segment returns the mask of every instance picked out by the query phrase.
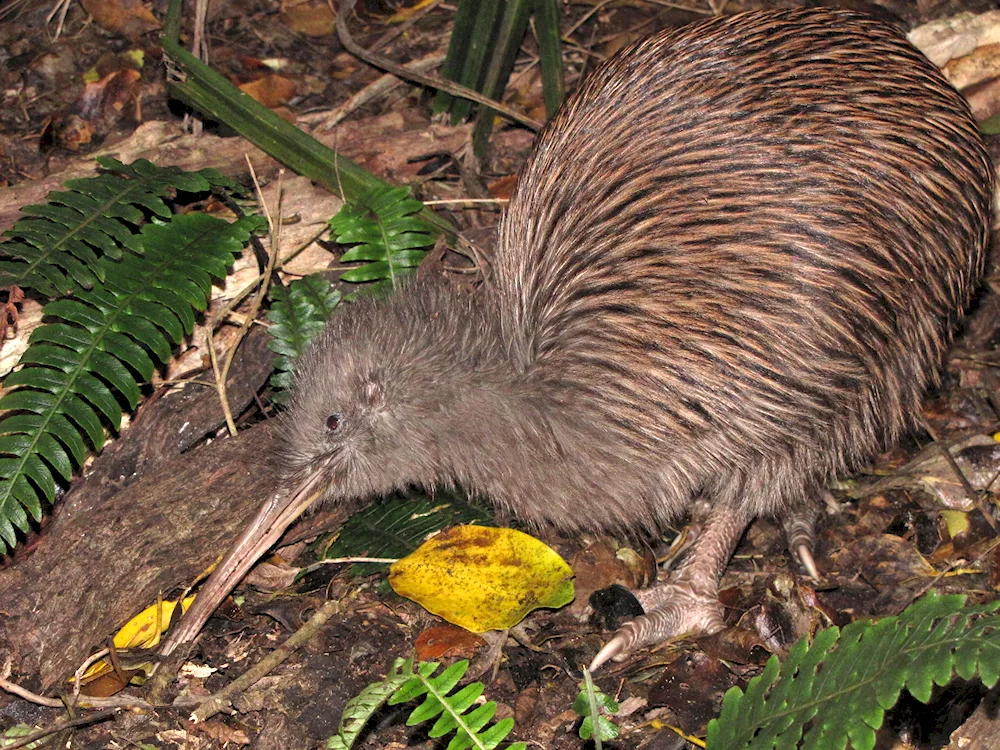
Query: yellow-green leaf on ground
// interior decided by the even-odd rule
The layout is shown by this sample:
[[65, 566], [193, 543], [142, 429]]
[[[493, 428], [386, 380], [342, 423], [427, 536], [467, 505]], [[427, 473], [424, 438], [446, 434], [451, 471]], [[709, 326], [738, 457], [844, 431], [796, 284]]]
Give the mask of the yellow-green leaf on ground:
[[420, 604], [429, 611], [452, 623], [474, 632], [505, 629], [515, 625], [536, 608], [559, 608], [573, 600], [572, 569], [554, 550], [531, 536], [512, 529], [466, 525], [453, 527], [428, 540], [410, 555], [394, 563], [390, 569], [389, 582], [397, 593]]
[[949, 535], [949, 537], [953, 539], [968, 530], [970, 526], [968, 515], [966, 512], [958, 510], [941, 510], [940, 515], [945, 522]]

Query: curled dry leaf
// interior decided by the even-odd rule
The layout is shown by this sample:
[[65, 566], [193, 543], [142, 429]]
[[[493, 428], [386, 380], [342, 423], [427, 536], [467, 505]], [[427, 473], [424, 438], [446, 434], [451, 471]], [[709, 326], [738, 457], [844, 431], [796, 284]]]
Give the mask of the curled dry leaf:
[[[159, 603], [160, 612], [157, 604], [151, 605], [127, 622], [113, 638], [114, 647], [119, 650], [132, 649], [151, 649], [159, 644], [161, 635], [167, 630], [173, 618], [174, 611], [177, 605], [177, 601], [163, 601]], [[84, 685], [113, 670], [112, 666], [106, 658], [91, 665], [81, 678], [81, 684]], [[181, 602], [182, 612], [186, 611], [195, 598], [192, 594]], [[154, 664], [150, 663], [141, 665], [133, 665], [134, 669], [151, 669]]]

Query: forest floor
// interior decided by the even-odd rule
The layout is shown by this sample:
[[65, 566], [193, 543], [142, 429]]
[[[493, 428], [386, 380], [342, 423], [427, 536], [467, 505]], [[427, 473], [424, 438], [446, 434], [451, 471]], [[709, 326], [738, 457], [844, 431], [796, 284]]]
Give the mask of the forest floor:
[[[996, 499], [1000, 493], [1000, 408], [995, 350], [1000, 332], [998, 297], [989, 284], [947, 361], [944, 383], [926, 402], [921, 429], [856, 476], [839, 478], [820, 520], [816, 555], [823, 581], [810, 581], [790, 561], [780, 524], [761, 518], [746, 533], [721, 584], [728, 630], [716, 637], [645, 649], [595, 675], [598, 687], [618, 701], [621, 736], [611, 747], [665, 750], [691, 746], [683, 735], [702, 737], [731, 686], [745, 687], [771, 654], [786, 655], [792, 643], [825, 627], [899, 613], [930, 590], [990, 602], [1000, 586]], [[577, 600], [560, 611], [537, 610], [516, 633], [472, 637], [391, 591], [384, 571], [353, 577], [346, 565], [325, 565], [293, 582], [282, 572], [309, 565], [321, 545], [295, 544], [281, 550], [272, 581], [262, 571], [209, 621], [174, 692], [205, 697], [247, 672], [329, 600], [340, 600], [340, 611], [281, 665], [234, 698], [232, 710], [194, 724], [187, 708], [165, 705], [135, 707], [48, 737], [79, 748], [313, 748], [335, 734], [346, 702], [415, 650], [420, 659], [471, 660], [469, 676], [486, 683], [485, 694], [516, 725], [511, 738], [553, 750], [593, 747], [578, 736], [581, 719], [572, 709], [586, 665], [609, 635], [609, 619], [588, 607], [589, 593], [616, 582], [635, 587], [650, 578], [668, 543], [541, 531], [531, 531], [562, 554], [576, 572]], [[217, 0], [210, 3], [206, 27], [211, 65], [290, 121], [334, 144], [380, 176], [411, 185], [420, 200], [487, 199], [445, 212], [488, 260], [502, 202], [533, 143], [530, 131], [498, 123], [489, 156], [481, 165], [468, 158], [470, 128], [431, 117], [431, 95], [407, 84], [388, 88], [329, 126], [334, 111], [383, 75], [341, 49], [327, 3]], [[0, 229], [10, 229], [22, 205], [39, 202], [65, 178], [93, 172], [93, 153], [142, 154], [166, 167], [184, 135], [183, 108], [168, 96], [167, 69], [158, 39], [166, 4], [103, 0], [65, 3], [65, 17], [49, 21], [50, 3], [13, 1], [0, 8], [0, 77], [4, 101], [0, 122]], [[562, 4], [565, 78], [569, 92], [602, 59], [638, 36], [712, 15], [710, 7], [624, 0]], [[391, 7], [386, 0], [368, 0], [349, 20], [355, 40], [403, 64], [445, 53], [456, 9], [443, 1]], [[944, 748], [988, 693], [979, 682], [955, 680], [924, 705], [905, 693], [878, 734], [878, 748]], [[143, 396], [144, 405], [114, 445], [137, 456], [167, 450], [155, 442], [157, 429], [140, 427], [158, 399], [179, 380], [212, 379], [208, 346], [234, 342], [238, 325], [224, 325], [209, 338], [202, 323]], [[909, 28], [958, 13], [990, 11], [995, 3], [957, 0], [860, 2], [827, 3], [865, 10]], [[308, 182], [288, 177], [283, 213], [302, 221], [282, 238], [289, 247], [317, 234], [338, 203]], [[380, 709], [356, 748], [431, 748], [446, 745], [427, 736], [427, 725], [406, 727], [406, 705]], [[530, 30], [504, 100], [539, 121], [545, 118], [535, 43]], [[0, 690], [0, 730], [52, 727], [67, 718], [64, 710]], [[213, 144], [185, 167], [213, 166], [250, 185], [240, 138], [209, 127]], [[319, 271], [337, 275], [339, 248], [320, 239], [282, 269], [288, 279]], [[237, 417], [240, 430], [278, 414], [259, 364]], [[40, 298], [24, 299], [0, 355], [8, 371], [40, 317]], [[61, 501], [0, 568], [0, 584], [43, 547], [62, 510]], [[257, 266], [249, 252], [215, 296], [205, 319], [224, 307]], [[142, 685], [123, 686], [113, 673], [92, 694], [145, 697]], [[290, 535], [310, 542], [328, 531], [320, 514]], [[76, 477], [67, 498], [109, 479], [111, 470]], [[61, 571], [79, 567], [94, 582], [105, 579], [86, 559], [63, 557]], [[431, 257], [438, 273], [463, 263], [460, 255]], [[476, 285], [480, 276], [467, 266], [452, 275], [459, 284]], [[260, 156], [259, 172], [273, 187], [278, 168]], [[37, 687], [46, 681], [16, 671], [2, 678]], [[226, 436], [221, 415], [198, 444]], [[730, 0], [724, 13], [771, 4]], [[46, 685], [48, 695], [68, 695], [72, 688]], [[94, 651], [115, 634], [111, 630], [93, 639]], [[994, 159], [1000, 150], [993, 135], [986, 140]], [[134, 613], [155, 602], [135, 601]]]

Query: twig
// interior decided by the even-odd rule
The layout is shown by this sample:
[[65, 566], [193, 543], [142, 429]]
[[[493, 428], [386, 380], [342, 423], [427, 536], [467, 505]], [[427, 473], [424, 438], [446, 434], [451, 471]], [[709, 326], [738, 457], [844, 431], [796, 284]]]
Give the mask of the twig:
[[[52, 708], [62, 708], [66, 706], [66, 702], [62, 700], [39, 695], [7, 679], [11, 670], [11, 662], [9, 657], [0, 673], [0, 690], [16, 695], [31, 703]], [[85, 708], [108, 709], [131, 708], [140, 708], [153, 711], [154, 706], [146, 701], [127, 695], [120, 695], [102, 698], [87, 696], [83, 696], [78, 706]], [[9, 746], [4, 745], [4, 750]]]
[[313, 614], [309, 621], [293, 634], [280, 646], [242, 675], [199, 705], [191, 715], [191, 720], [196, 723], [204, 721], [230, 705], [232, 696], [244, 691], [268, 674], [317, 633], [331, 617], [340, 612], [340, 600], [329, 600]]
[[568, 29], [561, 35], [564, 39], [568, 39], [585, 23], [593, 16], [599, 12], [614, 0], [601, 0], [592, 7]]
[[73, 682], [72, 703], [75, 706], [79, 701], [80, 692], [83, 677], [91, 665], [109, 655], [110, 649], [104, 648], [91, 655], [79, 666], [74, 674]]
[[534, 131], [540, 130], [543, 124], [473, 90], [452, 82], [433, 76], [428, 76], [417, 72], [407, 67], [398, 65], [384, 56], [369, 52], [356, 43], [351, 36], [347, 26], [346, 19], [354, 7], [356, 0], [342, 0], [336, 20], [336, 28], [340, 41], [347, 51], [374, 66], [387, 71], [399, 77], [425, 86], [444, 91], [455, 96], [469, 100], [489, 108]]
[[228, 399], [224, 380], [222, 376], [215, 348], [213, 330], [209, 327], [208, 334], [208, 342], [209, 355], [215, 381], [215, 386], [223, 411], [228, 430], [231, 436], [237, 435], [237, 430], [233, 416], [231, 412]]
[[247, 161], [259, 200], [268, 222], [271, 241], [271, 251], [268, 256], [267, 266], [259, 281], [256, 295], [238, 330], [235, 341], [228, 350], [223, 366], [219, 369], [214, 358], [214, 346], [210, 346], [210, 352], [213, 356], [213, 369], [216, 373], [218, 390], [230, 435], [235, 436], [237, 431], [226, 393], [226, 381], [238, 348], [257, 315], [275, 269], [280, 244], [281, 228], [280, 218], [281, 214], [283, 170], [278, 171], [278, 193], [276, 213], [280, 220], [275, 221], [264, 202], [261, 188], [252, 164], [247, 157]]
[[26, 747], [48, 736], [73, 728], [102, 721], [115, 715], [120, 709], [114, 708], [104, 710], [91, 714], [61, 721], [55, 724], [31, 733], [9, 744], [3, 744], [4, 750], [11, 750]]
[[457, 199], [443, 199], [423, 201], [425, 206], [433, 206], [457, 204], [489, 204], [497, 206], [508, 203], [510, 199], [502, 198], [459, 198]]
[[[317, 129], [322, 132], [329, 131], [352, 112], [367, 103], [387, 93], [404, 81], [390, 72], [381, 76], [376, 80], [349, 98], [346, 102], [335, 109], [325, 118]], [[408, 69], [422, 73], [437, 67], [444, 61], [446, 55], [434, 54], [408, 64]]]
[[2, 671], [0, 669], [0, 690], [16, 695], [34, 704], [58, 708], [64, 707], [64, 703], [61, 700], [50, 698], [36, 694], [6, 679], [10, 675], [11, 667], [11, 660], [9, 655]]
[[[259, 275], [233, 296], [233, 298], [214, 315], [214, 321], [220, 321], [230, 316], [238, 305], [257, 288], [265, 276], [267, 271]], [[310, 238], [275, 263], [275, 269], [280, 269], [315, 243], [327, 230], [327, 226], [324, 222], [321, 229]]]
[[53, 41], [57, 41], [61, 34], [67, 13], [72, 4], [72, 0], [58, 0], [58, 1], [46, 18], [46, 24], [51, 23], [54, 18], [58, 15], [57, 27], [53, 37]]

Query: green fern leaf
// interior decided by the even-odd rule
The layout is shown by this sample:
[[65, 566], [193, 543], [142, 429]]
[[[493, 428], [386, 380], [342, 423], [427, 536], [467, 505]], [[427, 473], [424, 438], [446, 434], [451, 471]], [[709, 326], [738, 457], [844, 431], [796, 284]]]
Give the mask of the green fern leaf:
[[[481, 683], [471, 683], [453, 696], [449, 701], [456, 714], [460, 715], [470, 708], [484, 692], [485, 686]], [[458, 721], [455, 714], [443, 713], [428, 732], [428, 736], [434, 738], [442, 737], [458, 729]]]
[[24, 216], [3, 236], [11, 238], [0, 246], [0, 287], [14, 285], [35, 289], [52, 298], [92, 287], [103, 279], [104, 266], [98, 262], [101, 257], [120, 259], [125, 250], [142, 253], [142, 240], [136, 233], [148, 214], [167, 220], [172, 212], [163, 200], [177, 190], [199, 194], [219, 187], [237, 191], [238, 186], [213, 169], [185, 173], [177, 168], [160, 168], [145, 160], [126, 165], [112, 158], [104, 157], [96, 159], [105, 172], [93, 178], [71, 180], [66, 183], [67, 191], [53, 191], [47, 197], [48, 203], [23, 207]]
[[[425, 491], [413, 490], [397, 493], [372, 504], [350, 517], [330, 543], [325, 541], [320, 545], [323, 559], [345, 557], [402, 558], [414, 551], [430, 535], [448, 526], [472, 523], [483, 525], [493, 525], [494, 516], [482, 506], [471, 504], [468, 499], [453, 490], [438, 489], [430, 497]], [[378, 563], [355, 563], [349, 570], [351, 576], [359, 576], [384, 571], [387, 565]]]
[[[417, 672], [389, 698], [389, 705], [400, 704], [424, 695], [426, 699], [408, 716], [407, 725], [412, 726], [439, 717], [428, 733], [431, 738], [438, 738], [456, 732], [448, 746], [448, 750], [464, 750], [468, 748], [490, 750], [503, 741], [515, 725], [512, 719], [503, 719], [481, 732], [495, 715], [497, 704], [489, 700], [468, 713], [464, 713], [483, 695], [483, 683], [470, 683], [453, 695], [449, 695], [467, 671], [469, 664], [468, 660], [459, 660], [434, 677], [438, 664], [434, 662], [425, 662], [418, 665]], [[412, 662], [397, 662], [397, 670], [412, 672]], [[525, 750], [526, 743], [513, 743], [510, 749]]]
[[349, 750], [360, 734], [368, 720], [408, 678], [406, 674], [398, 672], [389, 675], [386, 680], [368, 685], [359, 694], [348, 701], [345, 705], [341, 719], [338, 734], [328, 739], [326, 747], [333, 750]]
[[364, 262], [361, 266], [346, 271], [341, 278], [350, 283], [371, 283], [371, 293], [380, 293], [397, 288], [402, 280], [413, 273], [434, 243], [434, 229], [417, 216], [423, 205], [411, 197], [409, 187], [392, 187], [375, 190], [356, 204], [346, 204], [330, 222], [331, 229], [338, 243], [355, 245], [340, 258], [345, 262]]
[[15, 529], [28, 530], [28, 514], [37, 521], [41, 515], [41, 500], [52, 502], [57, 478], [67, 482], [86, 457], [85, 437], [95, 451], [104, 446], [104, 424], [118, 430], [124, 405], [134, 409], [140, 397], [139, 383], [149, 380], [155, 370], [149, 352], [163, 363], [171, 356], [171, 343], [179, 342], [195, 326], [192, 308], [205, 309], [213, 278], [224, 278], [229, 265], [262, 220], [251, 216], [231, 224], [202, 214], [178, 216], [166, 224], [146, 224], [137, 236], [142, 255], [128, 253], [116, 262], [106, 255], [99, 260], [97, 277], [104, 280], [89, 290], [80, 290], [74, 298], [56, 300], [43, 307], [43, 315], [53, 321], [36, 329], [29, 339], [29, 346], [21, 360], [23, 368], [4, 379], [7, 392], [0, 401], [0, 538], [11, 548], [16, 540]]
[[287, 403], [288, 395], [295, 373], [295, 360], [304, 353], [312, 339], [322, 330], [326, 322], [339, 303], [342, 295], [319, 273], [294, 281], [286, 287], [273, 287], [271, 291], [272, 307], [266, 317], [270, 324], [268, 348], [276, 353], [274, 364], [275, 372], [269, 380], [274, 391], [273, 400], [280, 404]]
[[[438, 662], [420, 662], [414, 672], [413, 658], [397, 659], [387, 680], [369, 686], [346, 705], [340, 733], [328, 740], [327, 747], [336, 750], [349, 750], [367, 720], [386, 700], [391, 705], [397, 705], [425, 695], [425, 701], [410, 714], [406, 724], [411, 726], [439, 717], [428, 733], [431, 738], [438, 738], [457, 732], [448, 745], [448, 750], [463, 750], [470, 747], [479, 750], [491, 750], [499, 745], [514, 728], [513, 719], [506, 718], [484, 729], [496, 712], [497, 703], [488, 701], [469, 713], [465, 713], [480, 697], [485, 689], [481, 682], [471, 683], [452, 695], [448, 695], [466, 673], [469, 665], [467, 660], [457, 662], [435, 677]], [[509, 745], [507, 750], [526, 750], [526, 743], [518, 742]]]
[[502, 729], [506, 729], [496, 743], [490, 744], [486, 743], [480, 731], [495, 715], [497, 704], [489, 700], [464, 717], [456, 717], [455, 721], [460, 724], [456, 736], [448, 745], [448, 750], [462, 750], [466, 748], [477, 747], [490, 748], [499, 743], [513, 727], [513, 719], [507, 719], [497, 723]]
[[707, 743], [709, 750], [792, 748], [842, 750], [849, 743], [856, 750], [873, 749], [886, 710], [893, 706], [904, 688], [921, 701], [928, 702], [934, 685], [947, 685], [955, 672], [969, 680], [978, 673], [987, 688], [996, 684], [1000, 670], [1000, 616], [991, 614], [1000, 607], [1000, 601], [966, 608], [964, 595], [937, 596], [932, 591], [897, 617], [887, 617], [874, 624], [869, 621], [858, 621], [842, 629], [832, 628], [819, 632], [811, 645], [805, 639], [794, 645], [783, 665], [772, 655], [761, 675], [751, 680], [745, 693], [736, 687], [727, 691], [720, 716], [709, 724]]
[[[468, 660], [462, 660], [452, 665], [436, 677], [422, 679], [415, 677], [418, 682], [420, 692], [427, 693], [424, 702], [410, 713], [406, 723], [411, 726], [424, 722], [439, 715], [443, 709], [442, 697], [452, 690], [468, 669]], [[394, 696], [389, 703], [394, 704], [402, 700]], [[409, 696], [411, 692], [400, 690], [400, 696]]]

